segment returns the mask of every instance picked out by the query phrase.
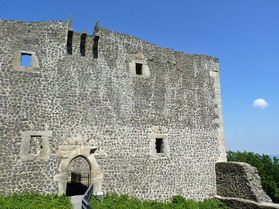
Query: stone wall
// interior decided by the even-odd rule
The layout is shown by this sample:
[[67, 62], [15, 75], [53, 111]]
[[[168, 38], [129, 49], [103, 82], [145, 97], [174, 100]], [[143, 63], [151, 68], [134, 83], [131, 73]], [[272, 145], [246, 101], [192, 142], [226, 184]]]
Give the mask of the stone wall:
[[225, 197], [230, 197], [247, 199], [252, 200], [258, 202], [272, 202], [270, 198], [266, 194], [263, 190], [261, 184], [261, 180], [259, 176], [256, 168], [246, 163], [240, 162], [224, 162], [216, 164], [217, 188], [217, 195]]
[[[16, 21], [0, 20], [0, 73], [1, 79], [0, 134], [1, 138], [0, 151], [0, 193], [24, 192], [29, 191], [50, 193], [65, 192], [66, 172], [67, 164], [75, 154], [85, 156], [92, 160], [92, 165], [98, 165], [103, 174], [102, 187], [103, 192], [112, 192], [125, 193], [142, 198], [165, 200], [175, 194], [198, 200], [214, 196], [216, 192], [215, 162], [224, 158], [223, 120], [221, 108], [218, 60], [209, 56], [187, 54], [169, 49], [158, 47], [137, 38], [100, 28], [94, 36], [74, 32], [70, 40], [70, 24], [61, 21], [28, 23]], [[28, 157], [28, 147], [32, 146], [26, 138], [42, 139], [48, 146], [35, 144], [37, 152], [41, 152], [43, 157]], [[33, 60], [30, 67], [20, 67], [20, 55], [28, 53]], [[160, 154], [156, 151], [156, 138], [162, 139], [164, 148]], [[136, 63], [142, 64], [142, 73], [137, 75]], [[100, 39], [96, 48], [96, 36]], [[42, 133], [38, 137], [31, 133]], [[92, 154], [91, 149], [97, 150]]]
[[[65, 46], [64, 46], [66, 31], [65, 22], [49, 22], [27, 23], [15, 21], [0, 20], [0, 79], [1, 84], [0, 93], [1, 97], [0, 114], [1, 121], [0, 130], [1, 143], [0, 148], [0, 166], [1, 170], [0, 179], [0, 193], [9, 194], [15, 192], [34, 192], [57, 193], [57, 186], [53, 181], [53, 176], [57, 171], [59, 165], [60, 159], [56, 154], [57, 144], [57, 139], [54, 140], [57, 135], [56, 130], [59, 128], [57, 119], [53, 116], [59, 112], [57, 104], [56, 92], [52, 90], [57, 86], [54, 81], [56, 74], [55, 70], [58, 66], [58, 60], [61, 59]], [[23, 157], [29, 150], [24, 151], [25, 136], [27, 132], [39, 131], [40, 132], [47, 130], [47, 126], [52, 126], [53, 134], [49, 139], [49, 144], [50, 150], [48, 154], [50, 160], [38, 158], [28, 160]], [[21, 53], [20, 51], [29, 52], [34, 52], [39, 62], [38, 67], [26, 68], [19, 68], [18, 57]], [[31, 139], [31, 134], [27, 142]]]
[[216, 174], [217, 194], [215, 198], [223, 202], [227, 205], [229, 209], [250, 209], [279, 209], [279, 204], [274, 204], [270, 198], [266, 194], [262, 188], [261, 184], [261, 180], [259, 176], [256, 168], [246, 163], [240, 162], [220, 162], [216, 164]]
[[229, 209], [279, 209], [279, 204], [267, 203], [261, 203], [250, 200], [239, 198], [234, 198], [226, 197], [216, 196], [216, 199], [225, 203], [228, 208]]

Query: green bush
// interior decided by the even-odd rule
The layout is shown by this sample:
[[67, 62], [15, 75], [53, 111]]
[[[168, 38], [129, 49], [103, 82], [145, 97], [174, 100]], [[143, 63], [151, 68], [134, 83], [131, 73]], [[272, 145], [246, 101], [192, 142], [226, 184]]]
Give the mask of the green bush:
[[25, 194], [15, 194], [7, 196], [1, 195], [0, 196], [0, 209], [55, 209], [71, 209], [72, 207], [69, 197], [67, 197], [64, 195], [60, 196], [56, 195], [42, 194], [30, 193], [32, 194], [29, 193]]
[[171, 201], [163, 202], [156, 201], [152, 200], [146, 200], [142, 201], [136, 198], [130, 197], [127, 195], [120, 195], [120, 196], [115, 193], [105, 193], [103, 201], [98, 201], [96, 197], [92, 197], [90, 204], [95, 209], [223, 209], [227, 207], [223, 203], [213, 200], [205, 200], [200, 202], [196, 202], [192, 200], [187, 200], [183, 197], [178, 195], [172, 197]]
[[227, 154], [228, 161], [232, 161], [245, 162], [257, 168], [258, 170], [259, 175], [261, 178], [262, 187], [267, 194], [275, 203], [279, 203], [279, 159], [275, 157], [274, 156], [272, 160], [268, 155], [263, 154], [261, 155], [256, 153], [250, 152], [238, 152], [228, 151]]

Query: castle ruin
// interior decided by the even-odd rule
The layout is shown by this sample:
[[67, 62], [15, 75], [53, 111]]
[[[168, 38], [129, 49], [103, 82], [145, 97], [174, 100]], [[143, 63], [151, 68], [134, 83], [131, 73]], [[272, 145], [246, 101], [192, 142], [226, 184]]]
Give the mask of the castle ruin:
[[[218, 59], [204, 55], [188, 54], [157, 46], [134, 37], [101, 28], [98, 21], [91, 35], [85, 32], [77, 33], [72, 30], [70, 18], [67, 22], [61, 21], [37, 22], [24, 22], [8, 20], [0, 20], [0, 65], [1, 99], [0, 114], [1, 118], [0, 131], [1, 140], [0, 149], [0, 194], [10, 194], [14, 192], [66, 193], [76, 183], [87, 185], [93, 183], [95, 192], [110, 192], [125, 193], [139, 198], [165, 200], [176, 194], [192, 199], [199, 200], [216, 196], [217, 189], [215, 164], [226, 165], [226, 157], [220, 87]], [[27, 64], [23, 63], [24, 58], [30, 59]], [[223, 171], [221, 165], [219, 173]]]

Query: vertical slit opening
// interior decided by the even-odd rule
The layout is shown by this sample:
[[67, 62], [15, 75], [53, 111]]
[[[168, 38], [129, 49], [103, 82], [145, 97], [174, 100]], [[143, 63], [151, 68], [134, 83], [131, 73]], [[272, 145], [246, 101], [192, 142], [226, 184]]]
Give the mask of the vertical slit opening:
[[86, 38], [87, 34], [83, 32], [81, 35], [80, 50], [81, 56], [85, 56], [86, 51], [85, 47], [86, 43]]
[[142, 68], [143, 64], [140, 63], [136, 63], [136, 74], [138, 75], [142, 75]]
[[67, 40], [67, 53], [71, 55], [72, 55], [72, 45], [73, 31], [71, 30], [68, 31]]
[[94, 38], [93, 49], [93, 56], [94, 58], [98, 58], [98, 46], [99, 36], [95, 36]]
[[163, 153], [163, 138], [156, 138], [156, 152], [159, 153]]

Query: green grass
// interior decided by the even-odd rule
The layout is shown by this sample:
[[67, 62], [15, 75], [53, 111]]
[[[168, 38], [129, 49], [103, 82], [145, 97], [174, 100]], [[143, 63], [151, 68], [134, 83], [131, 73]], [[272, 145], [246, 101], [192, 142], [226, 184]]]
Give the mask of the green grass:
[[1, 195], [0, 196], [0, 209], [55, 209], [71, 209], [72, 207], [71, 202], [70, 204], [70, 199], [64, 195], [59, 196], [57, 195], [42, 194], [30, 193], [32, 194], [29, 193], [25, 194], [15, 194], [7, 196]]
[[171, 201], [163, 202], [148, 200], [142, 201], [136, 198], [130, 197], [127, 195], [120, 195], [120, 196], [115, 193], [106, 193], [104, 197], [103, 201], [98, 201], [96, 197], [92, 197], [90, 204], [95, 209], [224, 209], [227, 207], [223, 203], [208, 199], [203, 201], [197, 202], [191, 200], [187, 200], [183, 197], [178, 195], [172, 197]]

